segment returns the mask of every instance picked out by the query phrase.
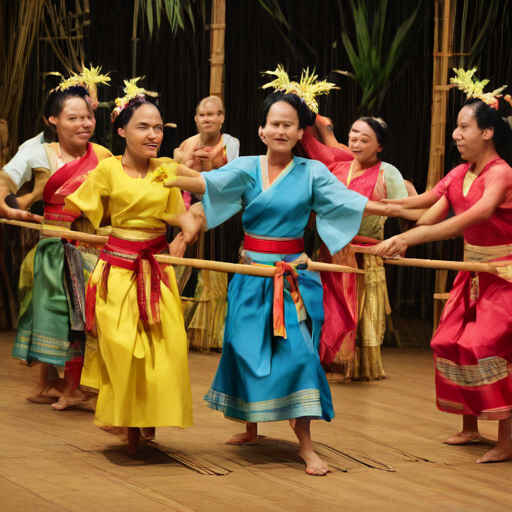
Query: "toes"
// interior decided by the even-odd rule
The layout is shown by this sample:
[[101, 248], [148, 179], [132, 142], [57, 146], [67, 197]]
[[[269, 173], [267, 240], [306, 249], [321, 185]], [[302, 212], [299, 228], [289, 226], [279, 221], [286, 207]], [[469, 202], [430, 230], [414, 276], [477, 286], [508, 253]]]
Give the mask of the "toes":
[[324, 476], [328, 473], [330, 472], [327, 467], [323, 466], [319, 467], [307, 467], [305, 471], [308, 475], [317, 476]]
[[477, 460], [477, 463], [491, 463], [504, 462], [512, 459], [512, 453], [504, 451], [491, 451], [484, 454], [484, 456]]

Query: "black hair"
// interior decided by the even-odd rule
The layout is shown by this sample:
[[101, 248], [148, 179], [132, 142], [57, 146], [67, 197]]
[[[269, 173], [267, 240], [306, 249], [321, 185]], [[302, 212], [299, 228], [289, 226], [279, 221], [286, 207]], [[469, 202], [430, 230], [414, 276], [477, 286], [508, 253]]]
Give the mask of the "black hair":
[[58, 92], [54, 90], [51, 90], [46, 100], [43, 110], [44, 124], [43, 135], [44, 141], [48, 143], [57, 142], [58, 138], [54, 126], [49, 123], [49, 119], [52, 115], [51, 110], [56, 97], [57, 97]]
[[298, 111], [299, 122], [299, 128], [303, 129], [314, 124], [317, 115], [311, 111], [302, 98], [292, 93], [285, 93], [282, 91], [276, 91], [266, 98], [261, 107], [259, 118], [259, 127], [265, 127], [269, 111], [272, 106], [279, 101], [283, 101], [289, 104]]
[[388, 126], [382, 119], [373, 117], [362, 117], [357, 120], [362, 121], [366, 123], [372, 130], [375, 134], [378, 142], [384, 149], [389, 140], [389, 130]]
[[79, 97], [83, 99], [87, 104], [92, 113], [92, 108], [87, 101], [85, 97], [88, 96], [88, 91], [83, 87], [78, 86], [74, 86], [62, 91], [56, 91], [55, 95], [51, 104], [49, 107], [49, 112], [50, 116], [57, 117], [61, 114], [68, 99], [75, 97]]
[[157, 102], [148, 101], [148, 97], [142, 98], [138, 97], [131, 100], [128, 104], [115, 119], [113, 125], [113, 139], [120, 138], [118, 131], [119, 128], [124, 128], [128, 124], [134, 113], [137, 110], [142, 106], [146, 104], [153, 105], [159, 112], [160, 110]]
[[58, 136], [56, 126], [49, 121], [49, 117], [59, 117], [63, 110], [66, 103], [70, 98], [77, 97], [82, 98], [85, 102], [90, 112], [93, 113], [92, 107], [86, 99], [89, 93], [84, 87], [78, 86], [74, 86], [61, 91], [52, 91], [49, 95], [45, 104], [43, 115], [47, 120], [49, 124], [49, 130], [45, 129], [44, 136], [45, 141], [50, 142], [58, 142]]
[[[478, 98], [471, 98], [466, 101], [464, 106], [470, 108], [477, 123], [478, 128], [481, 130], [492, 128], [494, 133], [493, 136], [493, 143], [497, 153], [503, 159], [508, 160], [509, 156], [509, 150], [512, 140], [512, 131], [507, 121], [503, 119], [500, 107], [497, 109], [490, 106]], [[498, 102], [504, 101], [501, 107], [502, 111], [506, 110], [505, 102], [502, 98], [498, 98]]]

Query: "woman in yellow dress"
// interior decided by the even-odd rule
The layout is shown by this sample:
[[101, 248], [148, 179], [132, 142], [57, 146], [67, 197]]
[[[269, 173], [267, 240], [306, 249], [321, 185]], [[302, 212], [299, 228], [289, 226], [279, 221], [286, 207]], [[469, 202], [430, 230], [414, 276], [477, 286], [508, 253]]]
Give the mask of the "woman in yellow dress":
[[[163, 136], [163, 122], [157, 107], [146, 100], [144, 89], [136, 87], [133, 82], [126, 82], [128, 95], [117, 101], [118, 107], [115, 111], [114, 133], [127, 141], [124, 155], [105, 159], [88, 177], [77, 191], [66, 199], [67, 206], [86, 215], [96, 227], [107, 214], [111, 217], [112, 232], [88, 284], [86, 303], [87, 330], [95, 335], [88, 342], [81, 385], [99, 388], [95, 419], [96, 425], [108, 427], [128, 427], [129, 454], [133, 455], [138, 449], [141, 428], [144, 437], [154, 437], [154, 427], [175, 426], [184, 428], [192, 426], [192, 403], [187, 356], [187, 342], [178, 290], [173, 267], [159, 265], [153, 255], [167, 248], [165, 236], [165, 221], [170, 221], [185, 209], [180, 190], [162, 186], [162, 165], [174, 163], [170, 158], [156, 158]], [[180, 233], [170, 247], [171, 254], [180, 255], [185, 247]]]

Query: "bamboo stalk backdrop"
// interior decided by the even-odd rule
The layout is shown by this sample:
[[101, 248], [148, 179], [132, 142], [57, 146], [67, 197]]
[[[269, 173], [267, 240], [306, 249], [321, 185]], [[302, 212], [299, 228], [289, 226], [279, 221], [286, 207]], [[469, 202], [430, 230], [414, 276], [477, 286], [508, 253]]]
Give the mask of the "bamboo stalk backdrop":
[[[333, 118], [337, 140], [346, 141], [350, 125], [357, 118], [362, 92], [351, 78], [330, 72], [337, 69], [353, 72], [342, 41], [341, 7], [346, 19], [351, 19], [350, 3], [344, 0], [226, 0], [225, 77], [223, 89], [226, 109], [225, 131], [241, 139], [241, 155], [259, 154], [265, 150], [257, 135], [257, 118], [259, 107], [267, 93], [259, 88], [265, 81], [259, 73], [283, 63], [291, 75], [298, 76], [304, 67], [314, 68], [321, 78], [327, 77], [339, 86], [340, 90], [320, 99], [320, 113]], [[99, 88], [99, 101], [110, 101], [116, 98], [123, 79], [132, 77], [132, 47], [136, 48], [136, 76], [145, 76], [144, 87], [161, 92], [160, 104], [165, 122], [176, 122], [178, 129], [167, 129], [162, 152], [168, 156], [181, 140], [195, 133], [194, 110], [199, 100], [210, 93], [210, 32], [203, 29], [211, 23], [212, 0], [187, 1], [187, 14], [182, 16], [184, 30], [177, 28], [174, 36], [163, 14], [159, 30], [155, 25], [150, 39], [147, 15], [138, 17], [137, 41], [132, 41], [135, 0], [88, 0], [88, 25], [82, 27], [85, 61], [112, 71], [112, 86]], [[401, 171], [405, 178], [413, 182], [419, 193], [425, 190], [429, 162], [434, 34], [434, 1], [395, 0], [388, 5], [384, 35], [388, 45], [399, 27], [419, 5], [412, 38], [395, 71], [400, 76], [387, 92], [379, 115], [389, 123], [392, 139], [382, 156]], [[478, 77], [491, 78], [490, 89], [512, 82], [511, 0], [451, 0], [457, 4], [452, 29], [454, 34], [453, 53], [472, 53], [472, 64], [478, 64]], [[419, 345], [428, 341], [427, 329], [417, 319], [431, 323], [435, 273], [422, 269], [387, 269], [391, 303], [394, 308], [394, 321], [405, 337], [416, 338]], [[42, 128], [40, 117], [45, 93], [53, 86], [52, 77], [44, 79], [43, 73], [50, 71], [66, 71], [45, 37], [45, 29], [42, 25], [32, 51], [23, 64], [28, 67], [17, 134], [20, 141], [31, 137]], [[448, 96], [444, 172], [459, 164], [458, 153], [451, 143], [454, 121], [464, 99], [460, 93], [451, 90]], [[430, 244], [409, 250], [408, 257], [461, 260], [462, 256], [460, 240]], [[108, 109], [98, 109], [97, 140], [109, 144]], [[370, 26], [380, 1], [366, 0]], [[449, 67], [469, 67], [468, 57], [454, 57]], [[386, 225], [386, 237], [398, 231], [398, 223], [391, 219]], [[355, 26], [348, 22], [347, 30], [352, 42], [356, 41]], [[405, 326], [411, 317], [419, 327], [413, 333]], [[4, 32], [9, 29], [5, 15], [0, 23]], [[70, 12], [74, 9], [75, 1], [65, 3]]]

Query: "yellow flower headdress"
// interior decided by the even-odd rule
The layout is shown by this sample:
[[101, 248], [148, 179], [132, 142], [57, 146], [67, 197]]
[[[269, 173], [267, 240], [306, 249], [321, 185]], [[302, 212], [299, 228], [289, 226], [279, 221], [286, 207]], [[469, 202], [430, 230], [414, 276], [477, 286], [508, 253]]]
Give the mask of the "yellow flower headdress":
[[318, 104], [314, 97], [325, 94], [328, 94], [331, 89], [338, 89], [334, 83], [327, 82], [326, 80], [320, 81], [316, 81], [318, 75], [310, 74], [308, 69], [302, 71], [300, 82], [291, 81], [282, 64], [279, 64], [275, 71], [266, 71], [261, 73], [278, 77], [261, 88], [266, 89], [272, 87], [276, 90], [284, 91], [286, 93], [290, 93], [295, 94], [303, 100], [313, 113], [318, 113]]
[[70, 77], [62, 80], [55, 90], [59, 90], [63, 91], [74, 86], [80, 86], [89, 90], [93, 87], [96, 88], [98, 84], [110, 85], [107, 83], [112, 79], [106, 75], [100, 75], [101, 67], [99, 66], [95, 68], [91, 65], [89, 69], [85, 66], [82, 67], [81, 73], [75, 73], [69, 70]]
[[503, 90], [507, 87], [506, 85], [489, 93], [484, 93], [483, 90], [489, 82], [487, 79], [480, 81], [472, 75], [476, 72], [476, 68], [466, 71], [462, 69], [453, 68], [457, 76], [450, 78], [450, 82], [457, 85], [458, 89], [466, 93], [468, 99], [471, 98], [478, 98], [487, 104], [494, 108], [498, 108], [498, 98]]
[[127, 94], [120, 98], [116, 98], [115, 102], [116, 106], [112, 112], [112, 121], [128, 106], [131, 101], [137, 98], [144, 101], [146, 95], [157, 97], [159, 93], [148, 91], [143, 88], [137, 86], [138, 81], [145, 77], [138, 77], [130, 80], [125, 80], [124, 82], [125, 86], [123, 90]]

